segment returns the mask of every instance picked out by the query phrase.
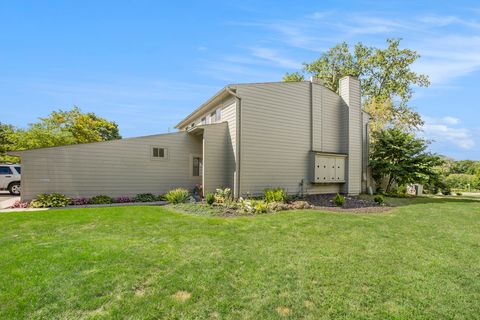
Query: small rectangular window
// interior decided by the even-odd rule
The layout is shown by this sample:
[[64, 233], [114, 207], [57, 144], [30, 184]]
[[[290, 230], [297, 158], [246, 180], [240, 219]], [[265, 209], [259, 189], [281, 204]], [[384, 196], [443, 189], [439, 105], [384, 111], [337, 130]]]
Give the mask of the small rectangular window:
[[166, 149], [161, 147], [152, 147], [152, 151], [151, 156], [153, 159], [164, 159], [166, 156]]
[[196, 177], [201, 176], [202, 176], [202, 172], [203, 170], [202, 165], [203, 167], [202, 158], [198, 157], [193, 157], [193, 168], [192, 175]]
[[206, 124], [206, 117], [203, 117], [201, 120], [201, 124], [204, 125]]
[[217, 122], [221, 121], [221, 108], [219, 108], [216, 110], [216, 114], [215, 121]]

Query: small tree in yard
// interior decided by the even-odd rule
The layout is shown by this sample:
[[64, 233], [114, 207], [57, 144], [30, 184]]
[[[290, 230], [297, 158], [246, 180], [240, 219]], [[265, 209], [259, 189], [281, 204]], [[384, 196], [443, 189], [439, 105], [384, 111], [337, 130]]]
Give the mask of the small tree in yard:
[[438, 173], [434, 168], [440, 165], [443, 161], [440, 157], [434, 154], [427, 152], [428, 142], [417, 138], [412, 134], [404, 132], [398, 129], [390, 128], [382, 130], [377, 133], [375, 138], [376, 142], [373, 146], [371, 156], [370, 163], [373, 178], [379, 183], [385, 176], [389, 179], [385, 191], [389, 193], [394, 181], [400, 185], [417, 182], [426, 183], [437, 178]]

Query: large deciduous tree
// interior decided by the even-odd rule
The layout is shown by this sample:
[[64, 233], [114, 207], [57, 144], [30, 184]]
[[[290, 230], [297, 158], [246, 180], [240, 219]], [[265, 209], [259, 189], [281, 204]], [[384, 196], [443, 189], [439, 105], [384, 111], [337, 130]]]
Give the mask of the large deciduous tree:
[[438, 171], [434, 169], [444, 162], [439, 156], [426, 151], [428, 146], [428, 142], [417, 138], [412, 134], [393, 128], [377, 131], [375, 139], [376, 143], [373, 145], [370, 160], [370, 165], [373, 172], [372, 176], [376, 180], [378, 185], [383, 178], [387, 177], [388, 181], [385, 191], [388, 193], [395, 182], [400, 185], [417, 182], [420, 183], [427, 183], [438, 178]]
[[372, 134], [388, 126], [407, 131], [419, 128], [423, 123], [419, 114], [410, 107], [408, 103], [413, 94], [413, 86], [424, 87], [430, 85], [427, 75], [418, 74], [411, 70], [412, 64], [420, 57], [418, 53], [409, 49], [400, 49], [400, 39], [387, 39], [387, 47], [383, 49], [367, 46], [357, 42], [352, 51], [346, 42], [338, 44], [325, 52], [316, 60], [310, 63], [305, 63], [302, 72], [287, 73], [283, 81], [302, 81], [305, 73], [322, 79], [326, 87], [338, 93], [338, 87], [339, 79], [347, 75], [352, 75], [358, 77], [361, 83], [363, 108], [372, 116], [371, 126]]
[[0, 161], [12, 161], [19, 160], [5, 155], [6, 151], [30, 149], [93, 142], [121, 139], [117, 124], [97, 116], [95, 113], [83, 113], [78, 107], [74, 107], [70, 110], [66, 111], [61, 110], [52, 112], [48, 117], [38, 119], [41, 121], [29, 125], [28, 129], [17, 129], [9, 125], [0, 125], [0, 137], [2, 144], [0, 151]]

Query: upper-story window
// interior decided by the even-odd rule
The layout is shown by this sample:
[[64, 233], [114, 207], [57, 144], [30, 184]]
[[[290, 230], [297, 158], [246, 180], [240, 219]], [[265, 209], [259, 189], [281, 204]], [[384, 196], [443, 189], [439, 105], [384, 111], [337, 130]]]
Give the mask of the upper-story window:
[[211, 123], [219, 122], [221, 119], [221, 108], [219, 108], [217, 109], [210, 114]]
[[203, 125], [207, 124], [207, 118], [205, 117], [204, 116], [201, 120], [201, 124]]

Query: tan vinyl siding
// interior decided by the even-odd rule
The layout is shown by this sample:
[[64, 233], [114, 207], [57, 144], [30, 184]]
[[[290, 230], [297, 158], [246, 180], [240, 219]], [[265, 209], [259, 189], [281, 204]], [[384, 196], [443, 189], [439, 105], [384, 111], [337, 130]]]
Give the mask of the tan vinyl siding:
[[228, 124], [224, 121], [223, 123], [210, 125], [205, 126], [203, 135], [204, 139], [204, 144], [203, 162], [204, 168], [203, 185], [205, 193], [214, 192], [218, 188], [232, 187], [229, 183], [229, 176], [232, 174], [228, 172], [230, 167], [228, 161], [229, 157], [229, 149], [227, 148], [228, 142], [227, 143], [228, 133]]
[[[88, 197], [100, 194], [105, 194], [111, 196], [134, 196], [135, 194], [149, 192], [156, 194], [161, 194], [175, 187], [184, 187], [190, 189], [197, 184], [201, 183], [201, 177], [192, 177], [190, 172], [190, 154], [202, 154], [202, 145], [201, 138], [192, 136], [185, 132], [166, 134], [113, 141], [34, 150], [21, 153], [22, 165], [22, 199], [30, 200], [40, 193], [46, 193], [59, 192], [71, 197], [81, 196]], [[166, 148], [168, 153], [168, 159], [152, 160], [151, 155], [151, 146], [157, 146]]]
[[233, 189], [235, 188], [236, 157], [237, 139], [237, 119], [236, 115], [237, 109], [237, 105], [236, 100], [230, 100], [228, 104], [226, 104], [222, 110], [222, 121], [227, 122], [228, 129], [227, 134], [226, 148], [227, 154], [227, 159], [228, 165], [227, 170], [226, 185]]
[[362, 167], [362, 142], [363, 138], [362, 125], [362, 114], [360, 102], [360, 85], [358, 80], [352, 77], [348, 76], [340, 79], [340, 95], [348, 106], [348, 148], [347, 171], [347, 188], [345, 191], [349, 194], [359, 194], [361, 191]]
[[339, 184], [316, 185], [310, 184], [310, 179], [312, 167], [310, 151], [311, 151], [311, 130], [310, 83], [306, 82], [298, 83], [272, 83], [245, 85], [237, 85], [237, 93], [242, 98], [241, 115], [241, 166], [240, 177], [241, 191], [243, 195], [247, 193], [261, 194], [266, 187], [282, 187], [292, 194], [302, 192], [301, 183], [303, 179], [303, 192], [312, 193], [327, 193], [339, 191]]
[[[195, 121], [196, 126], [201, 125], [201, 119], [210, 115], [214, 110], [221, 109], [221, 119], [218, 123], [225, 122], [228, 124], [227, 141], [224, 145], [227, 156], [226, 160], [228, 164], [227, 166], [226, 177], [223, 185], [227, 186], [233, 189], [235, 185], [236, 169], [236, 151], [237, 147], [236, 143], [237, 129], [237, 118], [236, 114], [237, 110], [237, 103], [235, 97], [229, 96], [228, 98], [222, 99], [216, 104], [207, 109], [196, 118]], [[184, 127], [179, 130], [184, 130], [187, 128]]]
[[339, 153], [346, 153], [348, 148], [348, 133], [347, 129], [348, 117], [348, 111], [347, 107], [341, 98], [335, 93], [321, 85], [316, 84], [312, 84], [313, 112], [313, 150], [317, 151]]

